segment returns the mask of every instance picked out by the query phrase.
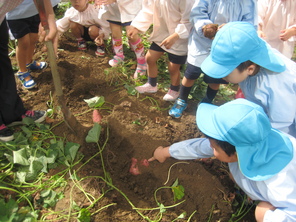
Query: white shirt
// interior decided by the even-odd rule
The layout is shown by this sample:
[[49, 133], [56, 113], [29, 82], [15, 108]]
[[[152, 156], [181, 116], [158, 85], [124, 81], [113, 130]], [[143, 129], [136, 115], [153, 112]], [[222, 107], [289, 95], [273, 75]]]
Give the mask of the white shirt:
[[189, 20], [190, 12], [195, 0], [144, 0], [142, 9], [137, 16], [133, 21], [131, 25], [135, 27], [142, 32], [146, 32], [153, 23], [153, 31], [149, 39], [159, 45], [164, 39], [168, 37], [174, 33], [178, 34], [180, 38], [176, 42], [170, 49], [166, 49], [163, 45], [162, 47], [164, 50], [173, 54], [182, 56], [187, 55], [188, 39], [189, 35], [192, 25]]
[[106, 20], [100, 19], [98, 17], [98, 10], [100, 9], [96, 8], [93, 4], [88, 4], [88, 7], [82, 12], [80, 12], [73, 7], [69, 8], [65, 13], [64, 17], [56, 21], [56, 23], [58, 31], [62, 33], [66, 31], [70, 28], [70, 22], [74, 22], [86, 27], [91, 27], [89, 26], [95, 25], [101, 28], [101, 29], [104, 34], [104, 39], [108, 39], [110, 35], [110, 29], [109, 24]]
[[266, 36], [265, 40], [274, 48], [275, 48], [286, 56], [291, 59], [294, 49], [296, 39], [296, 35], [292, 37], [286, 41], [282, 41], [279, 37], [281, 33], [280, 32], [281, 30], [286, 29], [292, 27], [296, 27], [296, 0], [258, 0], [258, 18], [259, 23], [262, 27], [262, 30]]

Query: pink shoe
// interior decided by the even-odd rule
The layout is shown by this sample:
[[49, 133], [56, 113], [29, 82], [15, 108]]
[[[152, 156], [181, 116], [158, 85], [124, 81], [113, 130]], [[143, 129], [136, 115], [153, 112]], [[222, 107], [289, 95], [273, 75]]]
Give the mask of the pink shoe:
[[164, 95], [163, 100], [168, 101], [174, 101], [178, 98], [179, 94], [179, 92], [169, 89], [169, 90], [165, 96]]
[[109, 64], [111, 67], [115, 67], [121, 63], [123, 63], [123, 59], [125, 59], [120, 57], [116, 55], [112, 58], [114, 59], [109, 60]]
[[155, 87], [151, 86], [148, 82], [144, 84], [144, 85], [136, 87], [134, 88], [140, 93], [156, 93], [158, 89], [157, 86], [157, 84]]
[[138, 62], [136, 70], [134, 74], [134, 79], [138, 78], [139, 74], [141, 76], [146, 74], [147, 66], [147, 64], [146, 63], [142, 64], [139, 64]]

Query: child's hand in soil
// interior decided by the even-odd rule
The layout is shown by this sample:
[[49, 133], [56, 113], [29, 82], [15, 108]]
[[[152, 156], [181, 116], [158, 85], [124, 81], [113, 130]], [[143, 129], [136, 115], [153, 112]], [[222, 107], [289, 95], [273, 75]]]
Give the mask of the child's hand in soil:
[[97, 46], [100, 46], [104, 44], [104, 34], [101, 34], [97, 37], [96, 38], [94, 41]]
[[157, 160], [161, 163], [165, 162], [166, 159], [172, 156], [170, 155], [169, 151], [169, 147], [165, 147], [159, 146], [159, 147], [155, 149], [155, 150], [153, 155], [154, 156], [147, 160], [150, 162], [156, 160]]

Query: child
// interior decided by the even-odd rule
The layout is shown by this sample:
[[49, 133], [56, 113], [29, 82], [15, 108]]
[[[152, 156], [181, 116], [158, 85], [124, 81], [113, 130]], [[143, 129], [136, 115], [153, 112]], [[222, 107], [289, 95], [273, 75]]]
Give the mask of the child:
[[[33, 88], [37, 85], [30, 74], [30, 71], [43, 70], [49, 65], [45, 62], [38, 62], [32, 59], [34, 54], [35, 46], [38, 40], [38, 31], [40, 19], [38, 12], [32, 0], [24, 0], [23, 2], [11, 11], [6, 14], [6, 17], [9, 28], [12, 35], [17, 41], [16, 54], [16, 58], [19, 69], [16, 75], [21, 81], [25, 89], [29, 89]], [[52, 0], [52, 5], [54, 6], [58, 4], [61, 0]]]
[[269, 120], [261, 106], [244, 99], [237, 99], [218, 107], [214, 105], [205, 103], [200, 104], [197, 110], [196, 121], [199, 128], [210, 140], [211, 148], [201, 149], [198, 143], [201, 139], [200, 138], [188, 140], [176, 143], [169, 147], [158, 147], [154, 152], [153, 157], [149, 161], [157, 160], [163, 162], [170, 157], [184, 160], [188, 159], [205, 158], [214, 156], [219, 160], [228, 163], [229, 169], [235, 181], [242, 190], [253, 200], [259, 201], [255, 211], [255, 215], [256, 221], [273, 221], [277, 222], [282, 221], [296, 221], [296, 177], [295, 173], [296, 165], [296, 139], [271, 127]]
[[62, 33], [70, 29], [73, 34], [77, 40], [78, 44], [78, 50], [86, 50], [87, 48], [86, 41], [94, 41], [97, 46], [95, 53], [98, 56], [105, 56], [104, 38], [106, 41], [109, 37], [110, 33], [109, 25], [107, 21], [103, 19], [98, 18], [99, 13], [99, 9], [96, 8], [94, 4], [89, 4], [89, 0], [71, 0], [72, 7], [68, 9], [65, 13], [64, 17], [56, 21], [58, 32]]
[[149, 50], [146, 55], [146, 59], [148, 67], [148, 82], [141, 86], [136, 87], [136, 90], [140, 93], [153, 93], [157, 92], [157, 74], [158, 76], [157, 60], [166, 52], [168, 55], [169, 61], [168, 68], [171, 79], [171, 83], [169, 91], [163, 98], [166, 101], [172, 101], [176, 100], [179, 94], [180, 80], [180, 68], [182, 64], [185, 64], [187, 57], [187, 46], [189, 34], [192, 26], [189, 21], [189, 16], [194, 0], [187, 0], [183, 1], [179, 0], [164, 0], [160, 1], [145, 1], [143, 8], [131, 24], [135, 28], [130, 32], [130, 36], [136, 35], [139, 31], [143, 32], [147, 31], [151, 24], [153, 24], [153, 31], [150, 37], [152, 43]]
[[[188, 96], [195, 81], [201, 75], [202, 71], [200, 68], [201, 64], [205, 58], [209, 55], [212, 42], [212, 38], [204, 37], [203, 27], [212, 23], [220, 25], [233, 21], [245, 21], [257, 26], [257, 19], [256, 0], [226, 0], [228, 1], [220, 0], [196, 0], [190, 15], [190, 20], [194, 26], [190, 34], [188, 48], [188, 53], [187, 66], [181, 86], [180, 91], [180, 95], [173, 106], [169, 111], [169, 115], [175, 118], [180, 118], [183, 112], [187, 107]], [[206, 102], [211, 103], [218, 91], [220, 84], [226, 84], [226, 82], [220, 79], [212, 79], [205, 75], [203, 80], [210, 85], [208, 85], [206, 95], [201, 102]]]
[[222, 78], [228, 82], [233, 83], [238, 83], [243, 92], [245, 98], [262, 106], [269, 117], [273, 127], [296, 137], [296, 63], [284, 56], [276, 50], [271, 48], [265, 41], [258, 37], [256, 30], [253, 26], [245, 22], [233, 22], [225, 25], [218, 31], [212, 45], [211, 53], [201, 65], [202, 71], [213, 78]]
[[[103, 8], [100, 11], [100, 16], [108, 20], [111, 30], [112, 34], [112, 38], [113, 50], [115, 54], [113, 58], [109, 61], [109, 65], [113, 67], [117, 66], [124, 61], [124, 56], [122, 38], [122, 29], [124, 26], [128, 34], [131, 27], [130, 25], [132, 21], [136, 16], [141, 9], [142, 5], [142, 0], [96, 0], [96, 4]], [[135, 52], [137, 60], [137, 66], [136, 70], [134, 74], [134, 78], [138, 78], [139, 75], [145, 75], [147, 68], [145, 59], [145, 55], [144, 46], [141, 39], [139, 35], [135, 35], [129, 38], [129, 42], [131, 49]]]
[[[22, 101], [17, 93], [15, 79], [12, 68], [10, 60], [8, 56], [8, 31], [6, 22], [5, 17], [5, 13], [9, 12], [23, 1], [17, 0], [12, 1], [8, 0], [0, 1], [1, 6], [0, 15], [0, 59], [1, 63], [0, 70], [0, 133], [0, 141], [10, 141], [14, 139], [13, 135], [13, 131], [6, 126], [25, 117], [32, 118], [36, 122], [41, 122], [45, 119], [46, 113], [45, 111], [34, 111], [25, 109]], [[44, 0], [45, 7], [48, 14], [47, 15], [49, 26], [49, 33], [45, 36], [41, 36], [42, 41], [45, 38], [46, 41], [53, 39], [56, 34], [55, 17], [49, 0]], [[45, 34], [43, 31], [41, 34]]]
[[271, 46], [279, 51], [289, 58], [291, 59], [293, 55], [296, 38], [296, 2], [292, 0], [258, 0], [258, 14], [259, 18], [258, 31], [259, 36], [269, 43]]

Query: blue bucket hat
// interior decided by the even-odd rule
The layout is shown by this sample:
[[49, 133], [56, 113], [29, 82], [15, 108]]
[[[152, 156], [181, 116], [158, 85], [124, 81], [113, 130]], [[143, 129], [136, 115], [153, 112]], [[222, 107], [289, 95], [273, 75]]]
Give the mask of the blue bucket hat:
[[270, 122], [262, 107], [245, 99], [236, 99], [219, 107], [211, 104], [201, 103], [197, 109], [196, 120], [199, 129], [205, 134], [213, 138], [221, 141], [225, 141], [235, 146], [239, 165], [241, 172], [248, 178], [255, 181], [259, 181], [268, 179], [282, 170], [293, 158], [293, 147], [289, 137], [285, 134], [271, 127]]
[[229, 22], [218, 31], [213, 41], [210, 54], [201, 65], [202, 71], [209, 76], [215, 78], [222, 78], [228, 75], [241, 63], [249, 60], [262, 67], [275, 72], [283, 72], [286, 68], [284, 63], [281, 58], [280, 58], [274, 54], [272, 49], [265, 41], [258, 37], [258, 35], [254, 26], [247, 22]]

